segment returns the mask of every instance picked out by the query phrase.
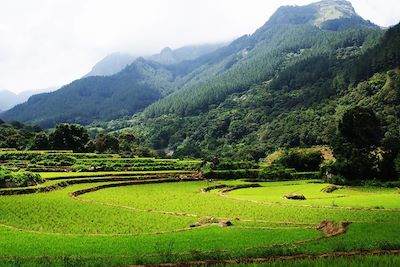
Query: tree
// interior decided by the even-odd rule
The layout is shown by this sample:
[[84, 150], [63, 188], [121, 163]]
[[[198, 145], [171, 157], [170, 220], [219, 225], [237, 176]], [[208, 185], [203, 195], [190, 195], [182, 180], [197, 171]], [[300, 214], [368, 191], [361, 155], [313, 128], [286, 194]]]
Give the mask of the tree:
[[102, 133], [98, 135], [96, 139], [96, 151], [100, 153], [106, 153], [104, 152], [114, 153], [118, 153], [119, 151], [119, 142], [117, 138], [110, 134], [104, 134]]
[[121, 133], [118, 138], [119, 142], [119, 148], [120, 152], [125, 153], [129, 153], [129, 155], [132, 151], [134, 146], [137, 146], [139, 142], [136, 136], [135, 135], [132, 131], [125, 131]]
[[374, 112], [370, 109], [365, 108], [361, 107], [356, 107], [349, 110], [344, 114], [342, 119], [339, 123], [338, 128], [341, 136], [348, 142], [361, 149], [368, 149], [370, 150], [379, 145], [379, 143], [382, 137], [381, 132], [380, 123]]
[[85, 146], [89, 140], [89, 136], [86, 128], [82, 126], [75, 124], [60, 124], [56, 126], [55, 131], [50, 134], [49, 139], [51, 145], [53, 149], [59, 149], [72, 150], [75, 152], [85, 152]]
[[398, 178], [400, 170], [396, 165], [396, 160], [398, 160], [400, 153], [400, 137], [388, 134], [382, 141], [381, 151], [381, 156], [382, 158], [379, 165], [379, 178], [382, 180], [394, 180]]
[[381, 133], [380, 124], [378, 119], [373, 111], [369, 109], [360, 107], [355, 107], [345, 112], [338, 126], [338, 130], [336, 135], [332, 141], [333, 152], [336, 159], [336, 162], [333, 167], [333, 173], [342, 176], [348, 180], [359, 180], [376, 178], [377, 174], [377, 167], [378, 157], [374, 152], [378, 146], [381, 138]]
[[35, 135], [31, 149], [40, 150], [45, 150], [50, 148], [49, 137], [45, 132], [40, 132]]

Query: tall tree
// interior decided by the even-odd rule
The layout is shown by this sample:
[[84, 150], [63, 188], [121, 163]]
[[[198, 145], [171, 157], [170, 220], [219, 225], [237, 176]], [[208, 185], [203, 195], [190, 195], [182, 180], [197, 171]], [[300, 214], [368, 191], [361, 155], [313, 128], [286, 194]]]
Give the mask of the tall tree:
[[89, 140], [89, 136], [86, 128], [79, 125], [73, 124], [59, 124], [54, 131], [50, 134], [49, 139], [51, 145], [53, 149], [59, 149], [72, 150], [75, 152], [85, 152], [85, 146]]
[[378, 146], [381, 139], [381, 132], [379, 120], [371, 109], [360, 107], [355, 107], [345, 112], [340, 122], [339, 122], [337, 134], [333, 139], [332, 146], [336, 161], [334, 168], [335, 173], [349, 180], [360, 180], [377, 178], [377, 165], [378, 157], [374, 152]]

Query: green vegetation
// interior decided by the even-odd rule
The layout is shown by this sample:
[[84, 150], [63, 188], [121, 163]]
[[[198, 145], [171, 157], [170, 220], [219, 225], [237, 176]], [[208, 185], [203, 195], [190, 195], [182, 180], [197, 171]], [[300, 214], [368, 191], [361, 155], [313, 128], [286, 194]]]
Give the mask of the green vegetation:
[[124, 158], [115, 154], [76, 153], [69, 151], [23, 151], [5, 150], [0, 152], [0, 158], [3, 168], [15, 171], [19, 169], [23, 169], [31, 171], [41, 172], [52, 171], [59, 172], [76, 171], [80, 172], [85, 171], [89, 172], [112, 171], [148, 171], [171, 170], [198, 170], [202, 161], [198, 160], [160, 159], [152, 158]]
[[[9, 149], [0, 152], [0, 158], [6, 168], [32, 167], [33, 162], [59, 171], [34, 173], [46, 181], [40, 184], [17, 185], [0, 191], [0, 264], [37, 266], [45, 264], [54, 266], [81, 265], [113, 266], [121, 265], [201, 260], [218, 260], [323, 253], [399, 249], [397, 241], [400, 195], [396, 188], [360, 187], [339, 187], [316, 180], [295, 180], [317, 172], [297, 172], [274, 162], [286, 162], [287, 156], [294, 152], [296, 163], [319, 157], [327, 148], [297, 149], [280, 153], [271, 166], [243, 161], [233, 162], [212, 158], [210, 162], [190, 160], [144, 158], [124, 158], [114, 154], [74, 153], [70, 151], [20, 151]], [[321, 221], [352, 222], [346, 233], [332, 237], [314, 229]], [[89, 172], [65, 172], [65, 166], [52, 166], [51, 162], [69, 162], [72, 167], [82, 163], [95, 168]], [[194, 228], [189, 226], [202, 221], [220, 222], [228, 219], [234, 226], [226, 227], [206, 223]], [[293, 193], [302, 194], [307, 198], [303, 201], [283, 199], [283, 195]], [[98, 166], [113, 166], [120, 171], [99, 171]], [[213, 179], [204, 179], [195, 172], [201, 165], [204, 170], [204, 175]], [[282, 171], [290, 176], [289, 181], [263, 182], [288, 178], [280, 176]], [[257, 184], [245, 181], [256, 179]], [[135, 170], [126, 172], [125, 167]], [[364, 231], [369, 233], [366, 241]], [[146, 171], [137, 171], [143, 167]]]
[[9, 187], [23, 187], [36, 185], [40, 183], [45, 182], [44, 181], [39, 174], [28, 172], [23, 171], [13, 172], [8, 170], [4, 170], [4, 169], [0, 167], [0, 188]]
[[[260, 258], [269, 266], [296, 265], [348, 265], [358, 261], [367, 266], [382, 263], [398, 265], [400, 222], [400, 116], [400, 88], [399, 25], [384, 31], [358, 16], [347, 1], [325, 1], [302, 7], [283, 7], [265, 25], [249, 36], [244, 36], [213, 52], [192, 60], [165, 65], [140, 58], [119, 73], [109, 77], [89, 77], [74, 82], [53, 93], [35, 96], [26, 103], [2, 114], [6, 120], [16, 119], [54, 129], [46, 130], [14, 122], [0, 123], [0, 175], [0, 266], [115, 266], [139, 264], [184, 263], [198, 261], [231, 264], [241, 260]], [[88, 127], [60, 122], [92, 124]], [[297, 257], [283, 261], [282, 256]], [[131, 118], [123, 117], [143, 111]]]
[[[172, 150], [177, 157], [188, 156], [210, 158], [216, 155], [234, 160], [258, 160], [277, 149], [284, 147], [304, 147], [329, 144], [338, 122], [346, 111], [357, 106], [373, 110], [380, 120], [383, 135], [398, 135], [398, 126], [400, 122], [397, 112], [399, 105], [400, 74], [396, 66], [400, 65], [397, 59], [398, 35], [397, 30], [400, 26], [396, 26], [379, 41], [380, 34], [375, 31], [363, 30], [327, 33], [317, 40], [327, 40], [327, 45], [311, 40], [313, 49], [285, 50], [286, 66], [271, 68], [279, 71], [247, 86], [232, 87], [222, 79], [211, 83], [207, 90], [194, 86], [195, 94], [188, 89], [184, 89], [158, 102], [146, 109], [144, 113], [127, 120], [92, 124], [112, 131], [125, 128], [134, 127], [141, 145], [157, 148]], [[321, 34], [299, 31], [290, 35], [297, 40], [293, 41], [281, 31], [282, 39], [292, 44], [302, 43], [302, 39]], [[231, 76], [239, 77], [255, 75], [259, 69], [267, 76], [268, 71], [262, 68], [261, 62], [253, 73], [250, 67]], [[363, 62], [368, 59], [380, 61], [379, 66], [371, 74], [365, 75], [367, 67]], [[213, 87], [220, 83], [232, 89], [237, 88], [245, 91], [222, 93]], [[252, 49], [253, 56], [248, 56], [244, 61], [255, 60], [257, 51]], [[394, 62], [385, 63], [381, 58], [393, 58]], [[222, 99], [214, 101], [213, 93]], [[235, 79], [227, 76], [226, 80], [231, 82]], [[274, 38], [268, 44], [272, 46]], [[365, 74], [360, 77], [357, 72]], [[326, 35], [332, 35], [330, 40]]]
[[[322, 193], [321, 189], [328, 185], [306, 181], [261, 183], [262, 187], [254, 188], [242, 188], [244, 181], [223, 181], [227, 185], [235, 185], [236, 189], [222, 194], [217, 189], [207, 193], [200, 192], [201, 188], [219, 184], [219, 181], [212, 182], [206, 181], [135, 185], [103, 189], [72, 198], [69, 193], [96, 186], [92, 183], [73, 185], [63, 189], [47, 193], [7, 196], [0, 196], [1, 265], [21, 264], [65, 266], [70, 263], [105, 266], [126, 264], [153, 263], [211, 259], [220, 260], [239, 258], [266, 257], [278, 255], [295, 255], [305, 253], [345, 252], [354, 250], [397, 249], [399, 196], [395, 189], [362, 188], [350, 187], [337, 190], [331, 193]], [[323, 234], [311, 228], [323, 220], [344, 221], [353, 221], [347, 233], [340, 236], [320, 239]], [[232, 220], [233, 226], [225, 228], [209, 225], [191, 229], [189, 225], [209, 216]], [[282, 199], [282, 194], [299, 191], [307, 196], [307, 200], [300, 203]], [[57, 174], [41, 174], [45, 177], [57, 178]], [[95, 185], [107, 185], [106, 181]], [[332, 199], [337, 203], [332, 206]], [[369, 233], [366, 239], [365, 232]]]
[[371, 180], [375, 179], [383, 181], [398, 180], [400, 177], [400, 173], [396, 171], [395, 161], [400, 152], [400, 138], [398, 133], [387, 132], [385, 138], [383, 139], [379, 120], [371, 109], [356, 107], [345, 112], [342, 119], [339, 123], [337, 133], [332, 139], [333, 153], [336, 159], [335, 162], [328, 163], [322, 169], [326, 177], [327, 181], [345, 183], [355, 183], [361, 180]]

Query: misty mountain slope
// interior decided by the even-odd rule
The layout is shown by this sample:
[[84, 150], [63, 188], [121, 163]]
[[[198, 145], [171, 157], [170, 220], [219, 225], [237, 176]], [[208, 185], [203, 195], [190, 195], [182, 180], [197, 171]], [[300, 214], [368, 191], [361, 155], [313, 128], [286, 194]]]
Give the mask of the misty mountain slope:
[[[144, 113], [146, 117], [155, 117], [171, 114], [190, 116], [199, 114], [217, 106], [234, 93], [246, 92], [255, 84], [273, 79], [279, 71], [290, 66], [300, 59], [319, 54], [328, 54], [335, 50], [353, 48], [359, 51], [361, 46], [374, 42], [379, 36], [381, 30], [354, 22], [349, 29], [342, 31], [331, 31], [322, 29], [313, 22], [327, 10], [335, 10], [333, 15], [326, 15], [329, 19], [322, 22], [357, 16], [346, 14], [350, 13], [347, 1], [329, 0], [303, 7], [281, 7], [270, 20], [253, 34], [244, 36], [221, 48], [192, 60], [185, 60], [175, 64], [162, 65], [153, 61], [139, 59], [119, 73], [109, 77], [79, 80], [63, 87], [62, 92], [42, 95], [1, 115], [3, 119], [10, 120], [19, 120], [23, 122], [38, 123], [43, 126], [49, 127], [59, 122], [77, 122], [86, 124], [96, 120], [108, 120], [137, 113], [153, 103]], [[291, 18], [287, 21], [280, 19], [282, 11], [287, 9], [284, 17]], [[324, 2], [329, 8], [317, 8]], [[307, 10], [314, 9], [314, 13]]]
[[[188, 60], [193, 60], [205, 54], [210, 53], [225, 45], [223, 43], [219, 43], [215, 44], [209, 44], [186, 46], [173, 50], [169, 47], [165, 48], [159, 53], [145, 58], [149, 60], [157, 62], [164, 65], [175, 64]], [[133, 63], [137, 57], [131, 54], [123, 53], [113, 53], [108, 55], [97, 63], [95, 65], [90, 72], [83, 77], [96, 76], [110, 76], [115, 74], [119, 72], [129, 65]]]
[[151, 103], [160, 98], [171, 90], [170, 85], [171, 75], [159, 64], [148, 62], [143, 59], [139, 59], [130, 65], [121, 72], [115, 75], [106, 77], [98, 76], [84, 78], [73, 82], [52, 93], [36, 95], [30, 98], [27, 103], [19, 105], [9, 111], [2, 114], [2, 117], [8, 120], [17, 120], [23, 122], [29, 122], [38, 124], [44, 127], [50, 127], [59, 122], [75, 122], [86, 124], [98, 119], [112, 119], [133, 114], [141, 110]]
[[6, 110], [14, 106], [17, 101], [17, 95], [10, 91], [6, 90], [0, 90], [0, 109], [2, 110]]
[[7, 90], [1, 90], [0, 93], [0, 112], [3, 111], [7, 110], [13, 107], [18, 104], [22, 103], [28, 100], [30, 96], [41, 93], [53, 91], [56, 88], [46, 88], [48, 89], [36, 90], [29, 90], [23, 91], [17, 94]]
[[207, 44], [187, 46], [175, 49], [172, 49], [168, 47], [164, 48], [159, 54], [156, 54], [146, 58], [146, 59], [151, 60], [157, 62], [161, 64], [168, 65], [177, 64], [183, 61], [187, 61], [194, 60], [203, 55], [211, 53], [220, 48], [226, 45], [224, 43], [218, 43], [214, 44]]
[[93, 66], [92, 70], [87, 74], [83, 77], [96, 76], [110, 76], [117, 73], [133, 62], [137, 57], [133, 55], [124, 53], [114, 53], [107, 56]]

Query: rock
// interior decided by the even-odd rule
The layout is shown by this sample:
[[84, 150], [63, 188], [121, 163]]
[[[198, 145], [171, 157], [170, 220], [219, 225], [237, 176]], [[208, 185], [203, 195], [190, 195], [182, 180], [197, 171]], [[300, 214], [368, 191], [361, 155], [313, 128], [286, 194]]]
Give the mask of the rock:
[[284, 195], [284, 198], [294, 200], [306, 200], [306, 197], [304, 195], [300, 194], [288, 194]]
[[231, 221], [227, 220], [223, 221], [222, 221], [218, 223], [219, 226], [224, 227], [228, 227], [233, 225]]
[[201, 223], [197, 222], [192, 224], [188, 227], [191, 227], [192, 228], [201, 226]]

